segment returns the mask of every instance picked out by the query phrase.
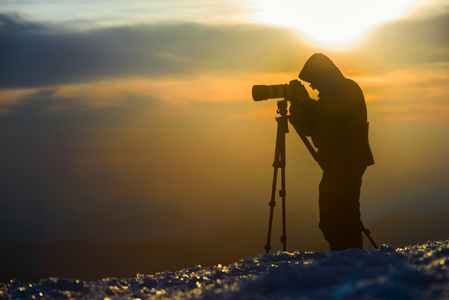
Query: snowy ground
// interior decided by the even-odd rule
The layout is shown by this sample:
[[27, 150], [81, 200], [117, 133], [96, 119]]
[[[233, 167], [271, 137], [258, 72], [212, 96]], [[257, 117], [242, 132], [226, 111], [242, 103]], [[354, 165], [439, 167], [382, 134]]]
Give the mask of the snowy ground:
[[0, 287], [0, 299], [27, 298], [31, 299], [42, 298], [63, 298], [116, 299], [125, 298], [158, 299], [449, 299], [449, 240], [432, 242], [397, 249], [384, 245], [378, 250], [369, 251], [352, 249], [340, 252], [280, 252], [248, 258], [227, 266], [199, 267], [181, 270], [177, 272], [165, 272], [152, 275], [138, 275], [134, 278], [122, 279], [107, 279], [91, 282], [61, 278], [44, 279], [36, 283], [23, 284], [16, 280]]

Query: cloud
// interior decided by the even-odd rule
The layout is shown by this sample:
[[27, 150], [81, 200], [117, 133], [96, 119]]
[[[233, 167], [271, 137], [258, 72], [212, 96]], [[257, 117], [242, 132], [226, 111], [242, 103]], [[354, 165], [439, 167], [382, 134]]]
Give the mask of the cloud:
[[293, 54], [292, 50], [284, 50], [298, 47], [292, 32], [279, 29], [254, 25], [210, 26], [195, 24], [167, 24], [112, 28], [84, 31], [61, 31], [46, 29], [39, 24], [29, 23], [25, 26], [23, 21], [3, 15], [0, 20], [5, 20], [7, 26], [3, 26], [0, 38], [2, 54], [0, 61], [2, 68], [0, 72], [0, 87], [22, 87], [41, 86], [84, 81], [107, 77], [142, 76], [154, 77], [175, 76], [189, 74], [210, 73], [223, 71], [242, 72], [250, 70], [258, 70], [269, 65], [274, 71], [287, 64], [286, 58], [281, 59], [275, 55], [281, 49], [287, 57]]
[[446, 13], [432, 17], [416, 19], [401, 19], [381, 25], [371, 32], [359, 46], [362, 49], [375, 55], [378, 59], [388, 65], [387, 69], [393, 69], [407, 67], [418, 64], [444, 62], [449, 62], [449, 37], [447, 29], [449, 26], [449, 15], [447, 11]]
[[35, 33], [40, 31], [49, 30], [44, 26], [34, 22], [30, 22], [23, 19], [17, 14], [0, 14], [0, 31], [1, 35], [11, 35], [27, 33]]
[[356, 81], [363, 87], [366, 99], [368, 102], [371, 117], [380, 121], [398, 122], [433, 123], [444, 125], [448, 123], [449, 119], [449, 106], [447, 102], [448, 93], [446, 88], [449, 83], [449, 63], [431, 63], [427, 64], [420, 64], [413, 67], [395, 70], [385, 73], [378, 77], [355, 77]]
[[[128, 26], [81, 31], [61, 29], [52, 25], [29, 22], [23, 20], [16, 16], [0, 15], [0, 49], [2, 54], [0, 58], [0, 88], [36, 87], [70, 83], [86, 82], [103, 78], [121, 78], [131, 76], [142, 76], [154, 78], [223, 73], [292, 72], [296, 73], [301, 66], [291, 62], [303, 63], [313, 52], [323, 50], [335, 56], [342, 56], [341, 52], [314, 48], [300, 39], [294, 32], [285, 29], [252, 24], [228, 25], [205, 25], [190, 23], [159, 24]], [[372, 53], [383, 61], [383, 65], [398, 67], [413, 63], [445, 61], [449, 60], [447, 48], [449, 44], [446, 32], [441, 28], [447, 28], [448, 17], [445, 15], [437, 18], [411, 21], [404, 20], [385, 24], [372, 33], [358, 48], [348, 49], [346, 55], [353, 57], [361, 53]]]
[[221, 22], [232, 22], [243, 17], [247, 12], [246, 4], [240, 0], [214, 1], [213, 6], [206, 0], [189, 0], [151, 1], [129, 0], [125, 2], [114, 0], [99, 0], [87, 2], [71, 1], [64, 1], [64, 5], [55, 5], [54, 2], [46, 0], [2, 0], [2, 11], [6, 12], [13, 11], [18, 11], [27, 16], [31, 16], [36, 20], [45, 20], [54, 22], [70, 24], [71, 26], [84, 27], [93, 27], [142, 23], [154, 23], [164, 21], [190, 21], [214, 23]]

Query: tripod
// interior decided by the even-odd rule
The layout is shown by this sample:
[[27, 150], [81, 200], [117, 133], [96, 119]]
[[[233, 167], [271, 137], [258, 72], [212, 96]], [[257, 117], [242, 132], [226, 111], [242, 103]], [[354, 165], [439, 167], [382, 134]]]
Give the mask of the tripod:
[[283, 251], [286, 251], [286, 244], [287, 240], [286, 231], [286, 211], [285, 202], [286, 198], [285, 183], [285, 171], [286, 163], [285, 158], [286, 154], [285, 143], [285, 135], [288, 131], [287, 100], [282, 100], [277, 102], [277, 112], [281, 116], [276, 118], [277, 124], [277, 131], [274, 162], [273, 164], [274, 170], [271, 197], [271, 201], [269, 202], [270, 210], [267, 243], [265, 246], [266, 254], [271, 250], [271, 236], [274, 208], [276, 205], [276, 186], [278, 174], [278, 169], [281, 168], [281, 190], [279, 191], [279, 195], [282, 199], [282, 232], [281, 241], [283, 244]]
[[[270, 209], [267, 242], [265, 246], [266, 253], [268, 254], [271, 249], [271, 238], [274, 209], [276, 205], [276, 189], [279, 167], [281, 170], [281, 190], [279, 191], [279, 195], [282, 199], [282, 232], [281, 241], [283, 244], [283, 251], [286, 251], [286, 244], [287, 240], [286, 231], [286, 203], [285, 176], [286, 158], [285, 135], [289, 132], [288, 127], [288, 120], [287, 109], [288, 103], [286, 98], [277, 102], [277, 112], [280, 116], [276, 117], [277, 125], [277, 131], [275, 151], [274, 161], [273, 165], [274, 169], [271, 196], [271, 200], [269, 203]], [[320, 166], [322, 168], [317, 156], [317, 153], [305, 135], [301, 133], [300, 129], [294, 126], [298, 134], [310, 153]], [[375, 249], [379, 248], [370, 235], [370, 231], [365, 227], [360, 220], [360, 225], [363, 232], [372, 244]]]

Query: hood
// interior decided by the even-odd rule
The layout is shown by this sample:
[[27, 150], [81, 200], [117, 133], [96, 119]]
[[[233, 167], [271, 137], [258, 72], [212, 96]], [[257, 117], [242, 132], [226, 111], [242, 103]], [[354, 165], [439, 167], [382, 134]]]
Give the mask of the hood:
[[321, 53], [315, 53], [308, 59], [298, 76], [302, 80], [307, 82], [318, 81], [322, 81], [331, 82], [340, 79], [344, 77], [339, 69], [335, 65], [328, 57]]

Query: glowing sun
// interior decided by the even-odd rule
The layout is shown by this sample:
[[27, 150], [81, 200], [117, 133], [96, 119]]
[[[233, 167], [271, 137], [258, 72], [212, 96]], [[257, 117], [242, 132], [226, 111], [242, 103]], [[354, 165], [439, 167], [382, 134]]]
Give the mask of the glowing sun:
[[252, 12], [249, 16], [250, 20], [261, 23], [291, 28], [297, 31], [309, 41], [326, 46], [346, 46], [355, 41], [371, 28], [381, 23], [398, 18], [404, 15], [410, 7], [416, 4], [417, 0], [274, 0], [249, 0]]

